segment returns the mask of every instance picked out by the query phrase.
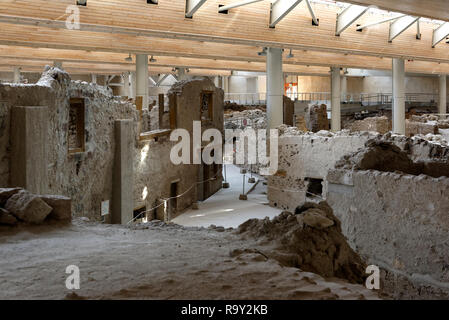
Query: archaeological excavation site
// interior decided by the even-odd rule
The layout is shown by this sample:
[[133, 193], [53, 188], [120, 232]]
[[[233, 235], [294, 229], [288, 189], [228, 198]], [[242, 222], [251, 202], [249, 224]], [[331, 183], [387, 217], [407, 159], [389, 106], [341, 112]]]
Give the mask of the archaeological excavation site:
[[[418, 1], [353, 0], [271, 0], [126, 0], [0, 0], [0, 300], [169, 300], [167, 320], [193, 316], [220, 319], [234, 316], [276, 316], [279, 309], [269, 303], [291, 300], [449, 300], [449, 114], [448, 110], [449, 38], [449, 8], [445, 0]], [[233, 305], [216, 303], [234, 300]]]

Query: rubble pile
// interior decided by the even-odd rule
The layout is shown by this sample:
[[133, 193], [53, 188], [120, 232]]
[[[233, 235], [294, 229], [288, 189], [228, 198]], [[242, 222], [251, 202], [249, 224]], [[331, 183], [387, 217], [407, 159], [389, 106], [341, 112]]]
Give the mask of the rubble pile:
[[410, 145], [403, 150], [392, 142], [381, 139], [371, 139], [365, 144], [365, 148], [344, 156], [341, 160], [336, 163], [335, 168], [338, 169], [361, 170], [374, 170], [384, 172], [398, 172], [418, 176], [422, 174], [437, 178], [444, 176], [449, 177], [449, 161], [447, 157], [432, 157], [425, 161], [412, 161], [410, 153]]
[[[308, 203], [296, 209], [295, 213], [284, 212], [271, 220], [267, 218], [263, 220], [253, 219], [241, 224], [236, 232], [244, 238], [258, 238], [259, 243], [271, 247], [263, 253], [268, 257], [276, 260], [285, 266], [299, 268], [304, 271], [316, 273], [326, 278], [335, 277], [345, 279], [353, 283], [364, 283], [366, 265], [355, 251], [351, 249], [342, 233], [340, 221], [335, 216], [331, 207], [325, 201], [318, 204]], [[230, 253], [232, 255], [240, 255], [242, 250]]]
[[228, 111], [237, 111], [241, 112], [242, 111], [258, 109], [261, 110], [266, 111], [266, 105], [250, 105], [252, 106], [246, 105], [242, 105], [235, 103], [227, 101], [226, 101], [224, 105], [224, 108], [225, 112]]
[[71, 199], [63, 196], [47, 195], [35, 195], [21, 188], [0, 188], [0, 225], [13, 226], [20, 224], [42, 224], [50, 220], [64, 222], [70, 222], [72, 217], [71, 206]]
[[361, 131], [369, 131], [378, 132], [382, 134], [384, 134], [390, 131], [391, 129], [391, 121], [385, 116], [381, 116], [383, 117], [369, 117], [362, 120], [358, 120], [353, 122], [350, 127], [350, 131], [352, 132]]
[[255, 129], [266, 129], [267, 125], [267, 116], [265, 111], [258, 109], [249, 110], [239, 111], [228, 113], [230, 112], [224, 114], [225, 120], [225, 125], [226, 129], [243, 129], [247, 127], [251, 127]]

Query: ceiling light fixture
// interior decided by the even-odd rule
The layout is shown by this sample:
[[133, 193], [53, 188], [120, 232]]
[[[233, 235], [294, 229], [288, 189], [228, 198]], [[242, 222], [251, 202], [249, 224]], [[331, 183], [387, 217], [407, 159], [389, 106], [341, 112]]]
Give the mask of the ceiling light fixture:
[[125, 61], [130, 62], [134, 61], [133, 60], [131, 56], [131, 54], [129, 54], [129, 56], [125, 58]]
[[289, 59], [294, 58], [294, 54], [292, 53], [292, 49], [290, 49], [290, 51], [288, 55], [287, 54], [287, 59]]

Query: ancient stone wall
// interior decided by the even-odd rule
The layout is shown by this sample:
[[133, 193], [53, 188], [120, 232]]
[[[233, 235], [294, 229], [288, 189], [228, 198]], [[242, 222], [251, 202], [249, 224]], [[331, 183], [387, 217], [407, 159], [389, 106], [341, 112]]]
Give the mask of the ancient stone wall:
[[429, 161], [445, 163], [449, 161], [449, 149], [444, 145], [418, 137], [408, 138], [404, 136], [389, 133], [382, 135], [368, 132], [356, 133], [351, 133], [347, 130], [342, 131], [335, 134], [327, 131], [323, 131], [316, 133], [303, 133], [294, 128], [281, 127], [279, 143], [279, 169], [276, 175], [269, 177], [268, 182], [268, 198], [271, 205], [292, 212], [306, 201], [318, 201], [319, 197], [313, 197], [317, 192], [316, 188], [321, 181], [322, 198], [326, 199], [327, 183], [327, 174], [343, 156], [363, 148], [370, 139], [378, 139], [391, 142], [402, 150], [406, 150], [411, 160], [424, 162]]
[[[322, 191], [320, 196], [325, 199], [326, 189], [326, 177], [328, 172], [342, 156], [347, 153], [355, 151], [364, 146], [365, 142], [374, 137], [374, 135], [368, 133], [358, 134], [352, 134], [346, 131], [336, 134], [326, 131], [322, 131], [316, 134], [310, 133], [303, 134], [291, 128], [279, 136], [279, 169], [276, 175], [269, 177], [268, 182], [268, 197], [270, 205], [294, 212], [295, 208], [305, 203], [306, 201], [321, 200], [320, 198], [312, 195], [319, 192], [310, 184], [321, 184]], [[307, 194], [308, 189], [313, 194]]]
[[447, 196], [449, 189], [449, 177], [434, 178], [423, 175], [418, 176], [376, 171], [356, 171], [344, 170], [330, 170], [327, 180], [329, 184], [327, 199], [335, 214], [341, 220], [343, 232], [352, 246], [371, 264], [378, 265], [383, 271], [383, 289], [397, 298], [447, 298], [449, 294], [449, 277], [448, 266], [449, 256], [448, 243], [449, 221], [448, 217], [449, 203]]
[[405, 124], [406, 128], [406, 132], [405, 135], [409, 137], [416, 135], [438, 134], [439, 130], [437, 123], [426, 123], [408, 120], [406, 120]]
[[[170, 142], [168, 135], [157, 140], [141, 141], [139, 127], [140, 116], [132, 101], [113, 96], [111, 91], [103, 87], [79, 81], [72, 82], [68, 74], [56, 68], [48, 68], [36, 85], [0, 84], [0, 187], [10, 186], [10, 167], [11, 159], [10, 148], [11, 108], [15, 106], [47, 106], [49, 120], [47, 148], [48, 152], [48, 177], [49, 181], [48, 192], [52, 194], [59, 194], [72, 198], [73, 216], [85, 216], [95, 219], [101, 219], [101, 206], [103, 201], [111, 200], [112, 196], [115, 145], [114, 130], [115, 121], [121, 119], [132, 119], [134, 123], [134, 131], [135, 139], [133, 156], [134, 168], [134, 209], [143, 207], [147, 210], [161, 203], [161, 199], [169, 198], [171, 194], [171, 183], [178, 183], [177, 190], [178, 194], [191, 190], [177, 202], [178, 213], [193, 203], [197, 201], [197, 189], [192, 187], [199, 181], [200, 171], [196, 165], [183, 165], [175, 166], [170, 160], [170, 151], [175, 142]], [[199, 90], [208, 90], [213, 93], [215, 110], [213, 123], [208, 124], [223, 130], [223, 92], [208, 83], [196, 80], [193, 84], [189, 83], [179, 84], [178, 126], [191, 130], [193, 117], [199, 120], [200, 102], [196, 100], [189, 104], [189, 94], [199, 96]], [[84, 150], [69, 153], [69, 119], [70, 101], [74, 98], [81, 99], [84, 103], [84, 135], [85, 141]], [[169, 218], [161, 205], [153, 217], [150, 212], [149, 218], [156, 217], [160, 219]], [[210, 182], [210, 194], [221, 188], [221, 179]], [[188, 109], [198, 105], [196, 113]], [[110, 215], [105, 221], [110, 221]]]
[[305, 117], [307, 125], [308, 130], [312, 131], [313, 132], [317, 132], [323, 130], [329, 130], [330, 128], [330, 124], [327, 113], [327, 105], [323, 104], [319, 106], [317, 105], [313, 105], [309, 107], [306, 113], [306, 117]]
[[350, 131], [353, 132], [369, 131], [376, 132], [383, 134], [387, 133], [387, 132], [391, 131], [392, 128], [391, 121], [385, 116], [381, 117], [373, 117], [367, 118], [363, 120], [358, 120], [351, 124]]

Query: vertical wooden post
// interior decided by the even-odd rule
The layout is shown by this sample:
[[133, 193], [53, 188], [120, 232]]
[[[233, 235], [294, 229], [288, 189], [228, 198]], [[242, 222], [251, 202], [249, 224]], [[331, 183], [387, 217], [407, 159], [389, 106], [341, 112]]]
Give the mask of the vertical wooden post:
[[163, 127], [163, 117], [165, 105], [164, 97], [165, 98], [164, 94], [159, 94], [159, 129], [166, 129], [164, 128]]

